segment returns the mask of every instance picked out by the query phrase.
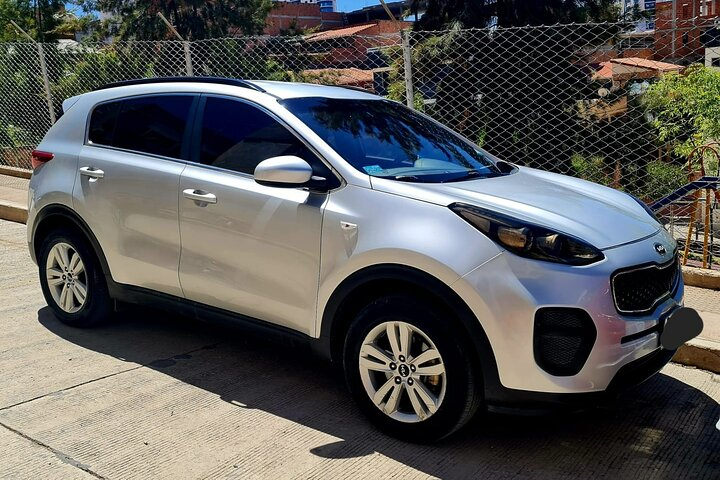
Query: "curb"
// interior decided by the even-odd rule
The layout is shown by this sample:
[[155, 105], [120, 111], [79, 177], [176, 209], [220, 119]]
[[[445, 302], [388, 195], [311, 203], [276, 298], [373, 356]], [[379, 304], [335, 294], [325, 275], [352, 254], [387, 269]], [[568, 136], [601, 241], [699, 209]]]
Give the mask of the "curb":
[[685, 285], [698, 287], [717, 290], [720, 290], [720, 271], [696, 268], [694, 267], [683, 266], [682, 268], [684, 281]]
[[13, 167], [6, 166], [4, 165], [0, 165], [0, 175], [4, 175], [21, 178], [27, 179], [31, 179], [32, 172], [29, 170]]
[[14, 202], [4, 201], [0, 201], [0, 219], [26, 224], [27, 223], [28, 213], [26, 206]]
[[709, 371], [720, 375], [720, 343], [701, 339], [694, 339], [679, 348], [672, 359], [673, 362]]

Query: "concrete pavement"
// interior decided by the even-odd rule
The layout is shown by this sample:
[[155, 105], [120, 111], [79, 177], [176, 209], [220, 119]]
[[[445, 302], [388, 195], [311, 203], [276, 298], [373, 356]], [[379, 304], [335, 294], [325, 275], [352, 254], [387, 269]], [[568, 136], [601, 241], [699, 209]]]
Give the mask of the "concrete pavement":
[[716, 373], [720, 373], [720, 291], [694, 287], [686, 287], [686, 305], [697, 310], [703, 320], [704, 326], [702, 333], [696, 338], [680, 347], [673, 360], [679, 363], [704, 369]]
[[23, 225], [0, 221], [0, 432], [0, 478], [108, 478], [450, 478], [718, 478], [720, 474], [720, 434], [714, 426], [720, 416], [720, 375], [672, 364], [648, 382], [626, 393], [616, 405], [589, 413], [538, 418], [484, 414], [457, 436], [433, 446], [409, 445], [384, 436], [365, 422], [346, 393], [341, 376], [327, 365], [311, 358], [302, 350], [246, 334], [144, 309], [129, 311], [111, 325], [91, 330], [72, 329], [59, 323], [45, 305], [38, 285], [36, 269], [27, 255]]

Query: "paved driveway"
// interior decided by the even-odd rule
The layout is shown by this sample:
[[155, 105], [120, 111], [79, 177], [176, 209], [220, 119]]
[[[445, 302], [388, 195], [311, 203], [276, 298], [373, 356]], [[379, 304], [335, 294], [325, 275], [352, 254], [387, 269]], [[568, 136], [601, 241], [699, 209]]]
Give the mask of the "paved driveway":
[[0, 222], [0, 477], [13, 478], [302, 478], [588, 478], [720, 478], [720, 433], [713, 428], [720, 415], [720, 376], [671, 364], [650, 381], [626, 394], [614, 407], [580, 414], [541, 418], [483, 415], [459, 435], [434, 446], [409, 445], [384, 436], [366, 423], [345, 391], [341, 377], [327, 365], [309, 358], [302, 349], [251, 337], [243, 333], [146, 310], [127, 311], [116, 324], [93, 330], [74, 330], [59, 323], [43, 302], [34, 267], [26, 251], [24, 225]]

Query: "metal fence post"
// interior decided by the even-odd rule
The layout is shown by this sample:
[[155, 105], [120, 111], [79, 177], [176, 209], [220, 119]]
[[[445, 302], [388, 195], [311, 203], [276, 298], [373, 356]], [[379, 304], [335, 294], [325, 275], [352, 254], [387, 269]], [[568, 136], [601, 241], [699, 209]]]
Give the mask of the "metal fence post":
[[414, 109], [414, 96], [412, 76], [412, 51], [410, 43], [410, 30], [406, 30], [401, 33], [402, 37], [402, 45], [404, 64], [404, 73], [406, 96], [406, 104], [409, 108]]
[[46, 64], [43, 44], [37, 42], [15, 22], [11, 20], [10, 22], [21, 34], [27, 38], [37, 46], [38, 54], [45, 95], [48, 106], [48, 111], [51, 125], [56, 122], [56, 118], [52, 94], [50, 87], [49, 78]]
[[186, 72], [187, 76], [191, 77], [194, 76], [193, 70], [190, 41], [183, 41], [183, 45], [185, 54]]
[[56, 117], [54, 109], [53, 99], [52, 94], [50, 87], [49, 78], [46, 64], [45, 59], [44, 48], [42, 43], [37, 43], [38, 52], [45, 93], [47, 99], [49, 115], [51, 123], [53, 125], [56, 121]]

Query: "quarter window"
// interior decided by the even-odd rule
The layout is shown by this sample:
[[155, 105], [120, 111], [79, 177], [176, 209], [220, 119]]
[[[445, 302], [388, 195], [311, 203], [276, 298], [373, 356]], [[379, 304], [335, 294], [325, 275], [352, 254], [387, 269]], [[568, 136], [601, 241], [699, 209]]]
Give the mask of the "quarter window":
[[89, 131], [89, 141], [93, 144], [111, 146], [113, 145], [113, 136], [119, 110], [120, 102], [109, 102], [97, 106], [94, 110], [92, 114]]
[[253, 174], [256, 166], [262, 161], [275, 156], [290, 155], [299, 156], [315, 167], [317, 163], [314, 156], [304, 144], [297, 139], [291, 132], [265, 112], [244, 102], [214, 97], [208, 97], [205, 104], [202, 126], [199, 157], [200, 163], [242, 173]]

